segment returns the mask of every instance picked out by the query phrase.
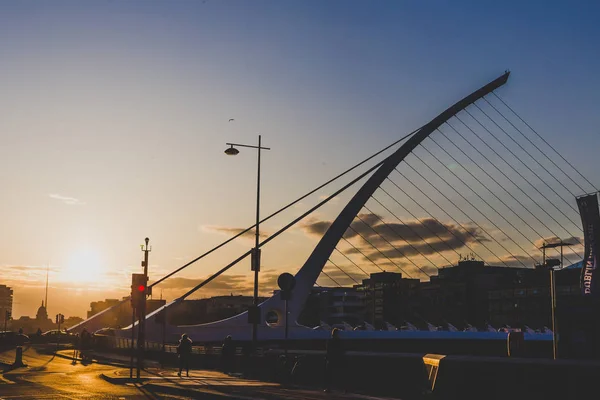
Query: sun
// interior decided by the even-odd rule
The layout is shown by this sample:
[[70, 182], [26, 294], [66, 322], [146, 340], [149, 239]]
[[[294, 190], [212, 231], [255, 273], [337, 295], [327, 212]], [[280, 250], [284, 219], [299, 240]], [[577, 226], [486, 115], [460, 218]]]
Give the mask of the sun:
[[103, 270], [101, 258], [97, 252], [89, 249], [80, 249], [72, 253], [71, 253], [67, 261], [67, 265], [63, 270], [63, 276], [65, 280], [78, 283], [98, 283], [103, 277]]

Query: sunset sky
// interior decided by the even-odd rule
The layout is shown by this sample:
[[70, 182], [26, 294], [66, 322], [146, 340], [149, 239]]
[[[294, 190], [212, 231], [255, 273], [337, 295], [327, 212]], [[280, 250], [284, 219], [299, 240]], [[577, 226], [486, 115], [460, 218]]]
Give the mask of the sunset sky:
[[[255, 143], [260, 132], [264, 145], [273, 149], [263, 153], [261, 210], [265, 216], [423, 124], [458, 99], [510, 69], [511, 81], [498, 92], [596, 186], [600, 117], [599, 3], [589, 2], [508, 2], [388, 1], [197, 1], [0, 1], [0, 183], [2, 187], [0, 214], [0, 283], [14, 287], [14, 317], [34, 314], [43, 297], [46, 266], [50, 269], [49, 315], [84, 316], [91, 301], [128, 296], [131, 272], [141, 272], [143, 238], [150, 237], [150, 277], [155, 280], [255, 222], [256, 152], [244, 148], [236, 158], [224, 156], [225, 142]], [[333, 220], [351, 194], [343, 194], [302, 224], [265, 248], [263, 259], [263, 293], [268, 293], [280, 271], [297, 271], [319, 239], [311, 223]], [[236, 242], [157, 288], [153, 296], [171, 299], [253, 246], [250, 236]], [[249, 262], [243, 262], [207, 291], [197, 293], [200, 298], [215, 294], [248, 293]], [[268, 235], [331, 192], [325, 189], [263, 226]]]

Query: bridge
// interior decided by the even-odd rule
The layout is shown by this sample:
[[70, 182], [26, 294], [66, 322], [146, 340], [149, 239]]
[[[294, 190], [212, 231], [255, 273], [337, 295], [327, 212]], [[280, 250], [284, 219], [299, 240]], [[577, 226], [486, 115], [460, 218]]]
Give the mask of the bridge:
[[[274, 295], [259, 305], [263, 318], [258, 327], [258, 340], [266, 341], [283, 339], [286, 318], [290, 326], [289, 338], [296, 340], [322, 340], [329, 336], [329, 330], [302, 326], [298, 320], [313, 287], [330, 285], [341, 286], [357, 283], [374, 272], [397, 271], [404, 277], [425, 281], [466, 254], [487, 264], [505, 267], [531, 268], [542, 261], [538, 250], [542, 245], [564, 240], [565, 247], [548, 247], [548, 256], [563, 257], [566, 265], [574, 265], [584, 258], [581, 221], [575, 198], [599, 191], [586, 177], [504, 100], [500, 93], [509, 80], [510, 72], [505, 73], [464, 97], [426, 123], [302, 196], [262, 219], [261, 223], [271, 220], [320, 190], [329, 190], [329, 195], [257, 244], [261, 248], [279, 239], [284, 232], [301, 225], [306, 231], [323, 236], [301, 267], [294, 274], [297, 282], [285, 316], [284, 304], [279, 295]], [[174, 342], [185, 332], [199, 342], [215, 342], [230, 334], [239, 341], [250, 340], [251, 332], [247, 313], [208, 324], [175, 326], [159, 322], [167, 310], [205, 287], [251, 255], [250, 250], [232, 259], [218, 271], [181, 296], [146, 316], [146, 337], [151, 342], [161, 342], [163, 333], [169, 342]], [[506, 340], [507, 332], [477, 332], [473, 329], [463, 332], [417, 331], [391, 328], [387, 331], [346, 331], [341, 334], [347, 338], [497, 339]], [[177, 274], [253, 230], [254, 224], [152, 283], [150, 287], [156, 287]], [[351, 197], [333, 221], [315, 221], [311, 219], [319, 209], [353, 190]], [[71, 328], [72, 332], [103, 329], [101, 316], [112, 311], [108, 309]], [[138, 328], [135, 324], [115, 332], [118, 337], [127, 338]], [[525, 333], [529, 340], [549, 341], [552, 334]]]

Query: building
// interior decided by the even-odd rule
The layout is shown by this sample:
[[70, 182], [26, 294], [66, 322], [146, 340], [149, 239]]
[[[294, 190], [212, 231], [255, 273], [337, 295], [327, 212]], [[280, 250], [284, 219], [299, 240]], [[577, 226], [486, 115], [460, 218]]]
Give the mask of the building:
[[364, 293], [364, 302], [365, 308], [364, 319], [375, 327], [381, 329], [386, 329], [386, 322], [399, 327], [406, 320], [412, 318], [411, 305], [411, 301], [415, 291], [420, 283], [418, 279], [409, 279], [403, 278], [401, 273], [383, 272], [371, 274], [369, 279], [364, 279], [361, 285], [356, 285], [355, 288]]
[[[253, 303], [253, 296], [234, 295], [232, 294], [228, 296], [217, 296], [205, 299], [201, 299], [185, 300], [169, 308], [167, 312], [167, 319], [169, 323], [174, 325], [191, 324], [198, 324], [212, 322], [232, 317], [246, 311]], [[266, 299], [261, 297], [259, 303]]]
[[[432, 276], [428, 282], [420, 282], [414, 287], [406, 301], [406, 319], [416, 325], [424, 327], [429, 323], [438, 326], [445, 326], [450, 323], [460, 328], [468, 324], [483, 327], [489, 324], [497, 328], [507, 324], [513, 327], [528, 326], [535, 329], [551, 325], [550, 293], [549, 271], [542, 268], [513, 268], [485, 265], [483, 261], [469, 260], [462, 260], [456, 266], [440, 269], [437, 276]], [[564, 269], [555, 273], [557, 290], [557, 303], [567, 306], [576, 304], [580, 297], [579, 280], [580, 269]]]
[[7, 319], [10, 319], [12, 315], [13, 295], [13, 290], [5, 285], [0, 285], [0, 322], [2, 322], [2, 329], [4, 328], [4, 324], [6, 316], [10, 317]]
[[121, 300], [117, 299], [106, 299], [103, 301], [90, 302], [90, 309], [87, 313], [87, 318], [89, 318], [108, 308], [112, 307], [118, 304]]
[[[110, 308], [120, 304], [120, 306], [106, 312], [100, 317], [104, 327], [110, 327], [114, 328], [123, 327], [131, 325], [133, 312], [130, 300], [125, 301], [114, 299], [105, 299], [104, 301], [90, 302], [90, 309], [87, 313], [88, 318]], [[148, 314], [166, 304], [166, 300], [160, 300], [148, 299], [146, 302], [146, 313]], [[123, 300], [129, 299], [128, 297], [124, 297]]]
[[[204, 299], [185, 300], [168, 308], [166, 313], [167, 321], [172, 325], [195, 324], [206, 323], [228, 318], [246, 311], [253, 302], [253, 296], [232, 295], [226, 296], [220, 296]], [[100, 317], [105, 327], [124, 327], [131, 324], [132, 314], [132, 310], [130, 301], [120, 302], [123, 300], [113, 299], [106, 299], [103, 301], [90, 302], [90, 309], [87, 313], [88, 318], [120, 303], [122, 304], [111, 311], [105, 313]], [[148, 299], [146, 305], [148, 314], [166, 304], [166, 300], [160, 300]], [[264, 301], [264, 298], [259, 298], [259, 301]]]
[[[462, 260], [455, 266], [440, 269], [437, 275], [424, 282], [414, 279], [403, 278], [401, 273], [384, 272], [372, 274], [360, 284], [350, 288], [313, 288], [299, 320], [305, 326], [315, 326], [323, 322], [331, 325], [346, 322], [353, 326], [360, 325], [364, 320], [378, 329], [388, 329], [390, 324], [399, 328], [408, 322], [422, 329], [428, 329], [431, 325], [446, 328], [451, 324], [460, 329], [470, 325], [483, 328], [489, 324], [497, 328], [507, 325], [521, 328], [525, 326], [535, 329], [551, 326], [550, 290], [549, 271], [543, 268], [513, 268], [485, 265], [482, 261]], [[579, 281], [581, 270], [567, 268], [555, 272], [559, 318], [562, 310], [579, 310], [584, 306]]]
[[308, 326], [317, 326], [323, 323], [330, 325], [339, 325], [348, 324], [354, 327], [363, 323], [365, 319], [365, 312], [364, 293], [356, 288], [342, 287], [314, 287], [299, 318], [299, 322], [303, 325]]

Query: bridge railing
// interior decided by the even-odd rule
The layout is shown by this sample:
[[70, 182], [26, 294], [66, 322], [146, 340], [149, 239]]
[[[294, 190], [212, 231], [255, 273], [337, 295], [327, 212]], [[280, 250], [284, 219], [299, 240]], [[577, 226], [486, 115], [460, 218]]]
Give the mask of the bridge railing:
[[[133, 347], [137, 349], [137, 340], [129, 338], [115, 337], [104, 335], [96, 335], [95, 347], [96, 347], [100, 350], [109, 350], [113, 349], [121, 351], [126, 351], [131, 349], [133, 341]], [[192, 345], [192, 354], [201, 355], [221, 355], [221, 346], [213, 343], [197, 345]], [[177, 345], [150, 341], [146, 341], [146, 350], [156, 352], [160, 352], [176, 354], [177, 352]], [[236, 354], [242, 354], [243, 352], [241, 347], [236, 347]]]

